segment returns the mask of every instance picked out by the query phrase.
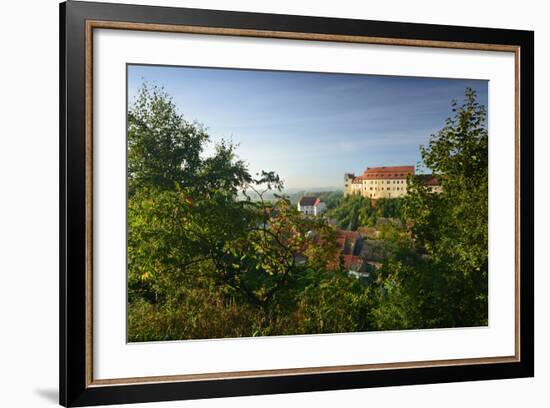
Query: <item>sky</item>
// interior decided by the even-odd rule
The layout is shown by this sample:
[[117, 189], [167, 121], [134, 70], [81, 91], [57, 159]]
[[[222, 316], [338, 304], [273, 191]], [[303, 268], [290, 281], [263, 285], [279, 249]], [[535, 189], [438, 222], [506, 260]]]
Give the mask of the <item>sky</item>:
[[172, 97], [179, 111], [187, 120], [200, 122], [206, 127], [214, 143], [222, 139], [231, 140], [238, 145], [237, 155], [248, 164], [251, 173], [273, 170], [280, 175], [288, 189], [343, 188], [344, 173], [349, 172], [359, 175], [368, 167], [400, 165], [417, 165], [421, 160], [419, 145], [427, 145], [431, 135], [443, 127], [446, 118], [451, 116], [450, 102], [453, 98], [462, 101], [466, 87], [472, 87], [477, 93], [479, 102], [487, 106], [488, 81], [478, 80], [450, 79], [327, 73], [315, 73], [232, 69], [128, 65], [128, 96], [130, 106], [143, 82], [162, 87]]

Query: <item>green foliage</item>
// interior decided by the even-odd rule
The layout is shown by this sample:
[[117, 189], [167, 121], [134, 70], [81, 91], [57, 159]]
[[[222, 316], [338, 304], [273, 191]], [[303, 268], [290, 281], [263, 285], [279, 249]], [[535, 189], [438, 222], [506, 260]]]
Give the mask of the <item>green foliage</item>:
[[380, 218], [391, 218], [402, 219], [402, 207], [403, 199], [399, 198], [392, 198], [378, 199], [375, 204], [368, 198], [358, 194], [352, 194], [354, 195], [342, 196], [335, 202], [331, 205], [325, 216], [335, 220], [340, 228], [354, 231], [361, 227], [371, 227], [375, 226]]
[[349, 277], [345, 271], [324, 271], [320, 277], [317, 270], [313, 275], [300, 293], [300, 298], [296, 312], [292, 315], [289, 325], [292, 329], [289, 333], [303, 334], [312, 333], [333, 333], [366, 331], [371, 329], [371, 323], [369, 319], [369, 311], [371, 303], [368, 291], [360, 281]]
[[250, 334], [258, 331], [261, 323], [262, 317], [255, 308], [231, 298], [217, 288], [196, 288], [182, 287], [179, 296], [172, 298], [168, 301], [157, 303], [152, 303], [140, 298], [129, 303], [128, 314], [128, 337], [130, 342], [143, 341], [158, 341], [252, 336]]
[[432, 137], [427, 147], [421, 149], [422, 157], [426, 166], [439, 176], [443, 191], [435, 195], [413, 178], [405, 199], [404, 214], [410, 227], [414, 246], [406, 256], [395, 257], [384, 264], [385, 279], [383, 285], [386, 290], [376, 314], [380, 328], [403, 327], [448, 327], [486, 325], [488, 321], [487, 299], [488, 289], [488, 140], [485, 108], [477, 102], [474, 91], [468, 89], [462, 106], [453, 101], [452, 108], [454, 116], [446, 121], [445, 127]]
[[256, 336], [350, 332], [369, 330], [370, 326], [368, 319], [369, 297], [365, 288], [358, 280], [350, 278], [343, 272], [321, 272], [310, 269], [303, 269], [299, 275], [293, 276], [289, 292], [278, 292], [270, 310], [271, 317], [268, 325], [265, 324], [264, 311], [236, 297], [229, 296], [220, 287], [202, 288], [182, 288], [179, 295], [172, 297], [169, 301], [155, 304], [139, 298], [129, 303], [129, 341], [142, 341], [242, 337], [251, 337]]

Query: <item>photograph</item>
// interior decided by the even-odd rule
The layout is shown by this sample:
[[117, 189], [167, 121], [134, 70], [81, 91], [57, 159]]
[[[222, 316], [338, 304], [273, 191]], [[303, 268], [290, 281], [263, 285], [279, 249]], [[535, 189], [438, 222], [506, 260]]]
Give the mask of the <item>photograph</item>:
[[442, 329], [488, 326], [488, 208], [489, 174], [488, 84], [486, 80], [203, 67], [127, 64], [127, 342], [140, 342], [351, 333], [376, 331]]

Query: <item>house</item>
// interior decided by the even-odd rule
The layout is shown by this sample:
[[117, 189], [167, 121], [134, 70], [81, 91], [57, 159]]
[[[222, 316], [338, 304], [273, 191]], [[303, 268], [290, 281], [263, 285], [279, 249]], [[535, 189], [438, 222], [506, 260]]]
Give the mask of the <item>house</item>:
[[440, 193], [442, 190], [442, 188], [438, 178], [435, 175], [431, 174], [421, 174], [423, 175], [418, 175], [417, 178], [420, 182], [420, 184], [424, 186], [431, 192], [436, 193]]
[[360, 272], [363, 267], [363, 260], [360, 256], [350, 255], [342, 255], [342, 261], [344, 269], [350, 272], [352, 271], [355, 272]]
[[310, 215], [317, 216], [326, 210], [326, 204], [321, 201], [319, 197], [304, 196], [299, 200], [297, 207], [298, 211], [305, 215]]
[[357, 256], [361, 253], [361, 249], [363, 240], [362, 236], [356, 231], [338, 230], [337, 241], [340, 247], [340, 250], [343, 255], [350, 255]]
[[336, 241], [338, 245], [339, 251], [330, 263], [329, 268], [335, 270], [342, 264], [344, 268], [348, 269], [352, 266], [361, 268], [362, 262], [360, 258], [363, 239], [361, 235], [357, 232], [338, 229], [337, 232]]

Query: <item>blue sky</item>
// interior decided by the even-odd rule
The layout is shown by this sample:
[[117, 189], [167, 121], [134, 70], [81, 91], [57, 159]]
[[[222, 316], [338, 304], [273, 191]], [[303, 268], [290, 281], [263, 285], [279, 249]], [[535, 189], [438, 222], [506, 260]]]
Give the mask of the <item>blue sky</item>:
[[310, 189], [342, 186], [344, 172], [362, 173], [367, 166], [416, 165], [420, 160], [419, 146], [427, 144], [430, 134], [437, 132], [451, 113], [450, 102], [453, 98], [461, 101], [466, 87], [476, 89], [480, 103], [487, 105], [488, 81], [472, 80], [313, 73], [129, 65], [128, 70], [128, 96], [131, 104], [143, 82], [162, 86], [173, 98], [180, 112], [187, 120], [199, 122], [206, 126], [213, 142], [224, 138], [239, 144], [237, 151], [239, 157], [248, 163], [250, 171], [274, 170], [285, 180], [285, 187]]

